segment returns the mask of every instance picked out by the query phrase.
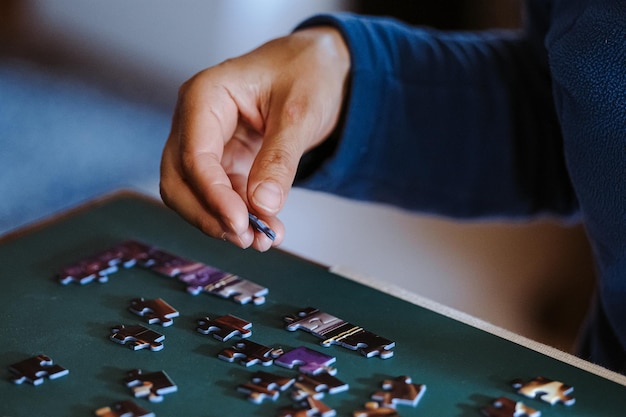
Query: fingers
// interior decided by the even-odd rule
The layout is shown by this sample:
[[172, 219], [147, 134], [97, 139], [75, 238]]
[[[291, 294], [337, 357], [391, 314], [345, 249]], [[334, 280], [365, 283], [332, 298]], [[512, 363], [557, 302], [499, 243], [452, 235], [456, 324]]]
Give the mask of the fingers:
[[[207, 234], [219, 238], [224, 238], [241, 247], [251, 246], [254, 236], [248, 225], [246, 205], [232, 188], [230, 181], [221, 165], [224, 143], [231, 134], [236, 122], [237, 109], [223, 90], [204, 86], [196, 87], [202, 80], [196, 78], [182, 87], [172, 124], [172, 129], [163, 153], [161, 172], [161, 192], [164, 202], [180, 214], [184, 218]], [[213, 102], [206, 102], [205, 93], [216, 98]]]
[[[212, 194], [206, 199], [198, 197], [181, 174], [179, 159], [176, 150], [175, 141], [169, 140], [164, 150], [161, 166], [161, 182], [160, 186], [162, 199], [169, 207], [176, 211], [187, 221], [209, 235], [221, 239], [227, 240], [240, 247], [244, 248], [253, 244], [254, 234], [248, 224], [246, 205], [241, 199], [229, 186], [216, 184], [210, 188]], [[234, 214], [241, 212], [245, 214], [243, 219]], [[219, 204], [211, 203], [215, 201]]]
[[[251, 168], [248, 186], [248, 199], [253, 211], [267, 218], [276, 216], [284, 205], [286, 197], [293, 183], [299, 161], [306, 148], [306, 144], [310, 142], [308, 138], [312, 132], [305, 120], [290, 120], [280, 116], [269, 122], [265, 139]], [[279, 110], [281, 115], [286, 112]]]
[[[334, 29], [321, 28], [296, 32], [289, 40], [289, 49], [293, 55], [289, 55], [289, 65], [282, 66], [278, 75], [270, 84], [271, 95], [268, 100], [269, 106], [265, 110], [265, 130], [262, 145], [250, 169], [250, 177], [248, 185], [248, 201], [254, 212], [269, 218], [276, 216], [283, 206], [296, 174], [298, 164], [304, 152], [322, 142], [332, 131], [336, 125], [343, 100], [349, 66], [349, 55], [341, 37]], [[302, 50], [310, 51], [307, 53], [293, 53]]]
[[254, 231], [255, 237], [252, 247], [257, 250], [262, 252], [266, 251], [272, 247], [279, 245], [282, 241], [283, 237], [285, 233], [284, 224], [277, 218], [275, 217], [263, 222], [265, 222], [276, 234], [276, 238], [272, 240], [264, 233], [260, 231]]
[[[205, 233], [214, 237], [226, 239], [241, 247], [251, 246], [262, 251], [280, 243], [284, 234], [284, 225], [276, 217], [282, 208], [293, 181], [300, 158], [305, 151], [318, 144], [331, 132], [337, 120], [342, 101], [349, 60], [340, 36], [332, 29], [318, 28], [304, 31], [269, 43], [248, 54], [203, 71], [184, 84], [181, 89], [170, 134], [163, 153], [161, 173], [161, 191], [164, 202]], [[257, 216], [271, 227], [277, 235], [273, 242], [263, 233], [251, 229], [247, 212]]]
[[[268, 222], [277, 233], [277, 239], [273, 241], [263, 234], [255, 232], [249, 225], [246, 193], [248, 173], [256, 152], [254, 146], [242, 145], [246, 135], [258, 143], [262, 138], [251, 130], [242, 128], [237, 117], [238, 107], [224, 89], [203, 86], [199, 87], [197, 78], [194, 84], [189, 83], [183, 87], [172, 125], [172, 131], [164, 149], [161, 170], [161, 193], [163, 201], [189, 222], [211, 236], [229, 241], [242, 248], [251, 246], [260, 251], [264, 251], [281, 242], [284, 231], [282, 223], [275, 218]], [[197, 95], [198, 90], [211, 99]], [[216, 105], [208, 104], [211, 100], [216, 100]]]
[[[244, 223], [240, 226], [244, 231], [240, 233], [229, 231], [238, 228], [226, 225], [227, 223], [237, 221], [231, 217], [232, 210], [221, 213], [215, 210], [215, 206], [207, 206], [194, 195], [192, 191], [180, 177], [174, 176], [162, 176], [161, 183], [161, 193], [163, 201], [171, 208], [178, 212], [184, 219], [208, 235], [228, 241], [242, 248], [246, 248], [250, 246], [259, 251], [266, 251], [273, 246], [280, 244], [284, 235], [284, 226], [278, 219], [274, 218], [266, 222], [276, 233], [276, 238], [273, 242], [264, 233], [253, 230], [249, 223], [246, 206], [238, 195], [230, 202], [226, 202], [228, 198], [233, 196], [232, 189], [228, 188], [214, 190], [216, 199], [226, 203], [225, 206], [232, 207], [240, 205], [246, 214]], [[171, 172], [170, 164], [171, 158], [164, 157], [162, 164], [164, 172]], [[174, 196], [167, 190], [175, 190]]]

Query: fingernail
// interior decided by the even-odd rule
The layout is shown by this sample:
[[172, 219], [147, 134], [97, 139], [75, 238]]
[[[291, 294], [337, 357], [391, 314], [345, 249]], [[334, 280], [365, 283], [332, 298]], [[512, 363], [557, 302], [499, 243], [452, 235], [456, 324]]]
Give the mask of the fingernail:
[[252, 245], [252, 244], [254, 240], [254, 232], [249, 229], [243, 233], [239, 236], [240, 246], [245, 249]]
[[242, 234], [228, 233], [224, 233], [222, 236], [222, 240], [231, 242], [237, 246], [244, 249], [250, 246], [254, 239], [254, 234], [251, 230], [246, 230]]
[[282, 200], [282, 191], [278, 184], [271, 182], [262, 182], [256, 189], [253, 195], [253, 200], [254, 204], [270, 213], [275, 213], [279, 210]]

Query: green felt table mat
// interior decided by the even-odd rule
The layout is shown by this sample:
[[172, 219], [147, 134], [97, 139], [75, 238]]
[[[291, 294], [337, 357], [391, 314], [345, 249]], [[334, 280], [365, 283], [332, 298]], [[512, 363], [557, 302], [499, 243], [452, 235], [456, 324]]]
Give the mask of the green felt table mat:
[[[134, 401], [160, 416], [275, 416], [280, 407], [292, 405], [287, 392], [276, 401], [255, 405], [235, 389], [259, 369], [290, 376], [294, 372], [281, 367], [244, 366], [219, 360], [216, 353], [232, 344], [236, 338], [224, 343], [196, 331], [196, 318], [230, 313], [253, 322], [251, 340], [267, 345], [288, 349], [303, 345], [336, 356], [337, 377], [351, 385], [347, 392], [325, 396], [323, 401], [337, 410], [337, 416], [351, 416], [353, 410], [361, 408], [384, 379], [402, 375], [412, 376], [413, 382], [427, 385], [426, 393], [417, 407], [397, 406], [400, 416], [480, 416], [480, 408], [496, 397], [507, 396], [542, 411], [542, 416], [621, 416], [626, 412], [626, 387], [468, 325], [329, 272], [326, 268], [275, 249], [265, 253], [239, 249], [229, 244], [206, 237], [157, 202], [126, 193], [102, 200], [22, 234], [4, 238], [0, 247], [0, 312], [1, 416], [92, 416], [95, 409], [134, 397], [122, 382], [128, 369], [140, 368], [147, 372], [165, 370], [178, 386], [178, 392], [166, 395], [162, 403], [151, 403], [142, 397]], [[53, 277], [60, 268], [129, 238], [232, 272], [270, 288], [265, 305], [243, 305], [208, 294], [189, 295], [181, 282], [136, 267], [110, 275], [109, 282], [62, 286]], [[355, 352], [335, 345], [325, 349], [314, 336], [303, 331], [289, 332], [284, 329], [283, 317], [310, 305], [397, 342], [394, 358], [366, 358]], [[127, 310], [130, 298], [162, 298], [181, 312], [172, 327], [148, 326], [166, 335], [163, 351], [133, 350], [109, 341], [110, 327], [118, 323], [135, 324], [142, 320]], [[517, 395], [509, 385], [514, 378], [530, 379], [540, 375], [575, 386], [575, 406], [551, 405]], [[58, 364], [69, 369], [69, 375], [36, 386], [12, 384], [7, 366], [42, 352], [50, 356]]]

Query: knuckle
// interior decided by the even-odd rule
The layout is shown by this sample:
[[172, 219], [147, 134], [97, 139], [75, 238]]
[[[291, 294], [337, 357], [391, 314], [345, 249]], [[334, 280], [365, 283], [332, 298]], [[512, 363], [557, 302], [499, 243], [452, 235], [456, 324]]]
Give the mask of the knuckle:
[[184, 147], [180, 151], [180, 159], [183, 170], [193, 172], [194, 169], [197, 163], [197, 157], [195, 153]]
[[170, 197], [169, 195], [169, 191], [168, 191], [163, 179], [162, 178], [159, 184], [159, 191], [161, 198], [165, 204], [169, 206]]
[[167, 207], [173, 208], [174, 199], [172, 186], [168, 176], [162, 172], [159, 183], [159, 193], [162, 200]]
[[179, 103], [183, 102], [188, 95], [190, 90], [192, 90], [192, 86], [196, 83], [198, 78], [198, 74], [197, 74], [182, 83], [178, 89], [178, 101]]
[[214, 223], [207, 216], [199, 215], [192, 220], [192, 222], [195, 226], [204, 233], [208, 235], [216, 237], [218, 233], [217, 232]]
[[306, 118], [309, 114], [310, 105], [307, 97], [299, 97], [290, 99], [286, 102], [284, 107], [283, 116], [286, 122], [295, 124], [300, 122]]
[[288, 178], [291, 174], [294, 164], [294, 160], [298, 160], [295, 156], [295, 150], [293, 150], [288, 147], [283, 147], [279, 149], [273, 149], [268, 152], [258, 161], [260, 171], [271, 172], [274, 176], [278, 176], [284, 179]]

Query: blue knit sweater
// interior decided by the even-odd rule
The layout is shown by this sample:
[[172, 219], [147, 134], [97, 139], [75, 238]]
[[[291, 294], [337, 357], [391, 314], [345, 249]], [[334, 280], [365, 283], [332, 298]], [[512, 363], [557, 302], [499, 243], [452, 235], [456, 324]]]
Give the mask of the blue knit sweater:
[[332, 25], [341, 30], [351, 52], [351, 86], [337, 143], [330, 151], [315, 153], [298, 185], [358, 199], [391, 203], [412, 210], [463, 218], [476, 217], [522, 218], [549, 215], [582, 220], [591, 239], [600, 279], [594, 310], [580, 350], [581, 356], [626, 374], [626, 3], [620, 0], [529, 0], [526, 24], [521, 31], [448, 32], [408, 26], [393, 20], [344, 14], [315, 16], [299, 26]]

